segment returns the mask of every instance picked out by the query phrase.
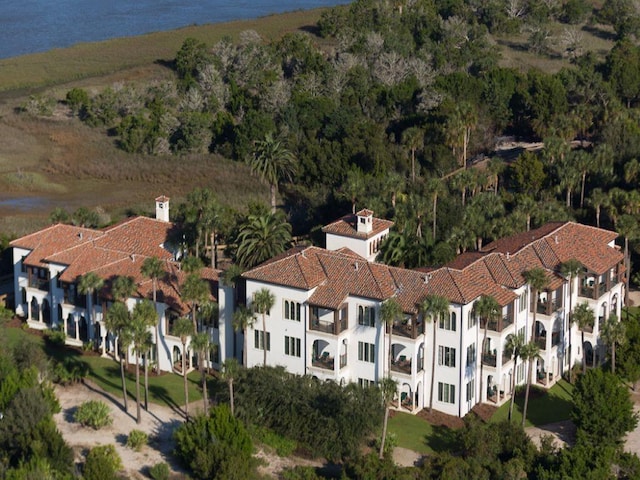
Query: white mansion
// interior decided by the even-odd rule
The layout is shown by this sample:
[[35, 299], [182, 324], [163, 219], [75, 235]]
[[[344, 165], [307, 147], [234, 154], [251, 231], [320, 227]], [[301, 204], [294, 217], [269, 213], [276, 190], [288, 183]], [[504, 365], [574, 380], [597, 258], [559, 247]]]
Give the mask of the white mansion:
[[[228, 357], [242, 358], [242, 334], [232, 329], [234, 301], [242, 291], [240, 302], [250, 306], [256, 292], [266, 287], [275, 297], [275, 303], [266, 316], [266, 335], [262, 335], [261, 315], [247, 331], [247, 366], [262, 365], [265, 347], [268, 365], [283, 365], [288, 371], [343, 383], [373, 384], [385, 376], [389, 348], [392, 356], [391, 374], [398, 384], [399, 409], [415, 412], [429, 404], [433, 353], [435, 347], [434, 409], [462, 417], [480, 402], [502, 403], [510, 397], [513, 374], [520, 385], [526, 378], [522, 360], [516, 366], [504, 349], [508, 336], [521, 332], [529, 340], [533, 332], [542, 352], [535, 368], [538, 382], [548, 387], [557, 381], [565, 370], [584, 357], [593, 362], [600, 358], [599, 326], [612, 311], [619, 315], [624, 291], [623, 255], [615, 245], [616, 233], [571, 222], [548, 224], [538, 229], [493, 242], [480, 251], [462, 254], [446, 266], [430, 270], [411, 270], [387, 266], [373, 261], [393, 222], [375, 218], [369, 210], [345, 216], [324, 228], [327, 248], [297, 247], [243, 274], [246, 285], [237, 292], [219, 280], [219, 271], [204, 268], [201, 275], [210, 285], [211, 299], [219, 303], [219, 320], [206, 327], [215, 346], [210, 360], [215, 368]], [[128, 301], [130, 308], [143, 298], [151, 298], [152, 282], [140, 273], [143, 259], [153, 256], [162, 259], [167, 274], [158, 282], [157, 310], [160, 320], [160, 346], [153, 355], [159, 369], [170, 372], [180, 357], [181, 341], [171, 335], [170, 322], [189, 311], [180, 298], [180, 288], [185, 276], [166, 237], [173, 226], [168, 220], [169, 198], [156, 198], [156, 219], [136, 217], [102, 230], [57, 224], [13, 241], [14, 281], [17, 314], [27, 317], [28, 324], [36, 329], [57, 326], [67, 333], [68, 344], [96, 341], [104, 353], [113, 346], [102, 316], [112, 301], [108, 286], [116, 275], [134, 276], [137, 292]], [[449, 315], [437, 323], [437, 343], [418, 306], [431, 293], [449, 300]], [[577, 326], [568, 324], [568, 309], [586, 301], [596, 314], [596, 325], [585, 333], [584, 349]], [[484, 294], [493, 296], [502, 307], [502, 318], [486, 324], [487, 338], [482, 349], [485, 326], [474, 314], [474, 303]], [[381, 303], [394, 296], [403, 308], [404, 318], [392, 326], [392, 346], [380, 316]], [[91, 270], [105, 280], [105, 287], [88, 300], [77, 292], [79, 278]], [[548, 287], [534, 298], [523, 273], [538, 266], [547, 272]], [[575, 258], [585, 267], [570, 287], [568, 279], [559, 274], [561, 264]]]

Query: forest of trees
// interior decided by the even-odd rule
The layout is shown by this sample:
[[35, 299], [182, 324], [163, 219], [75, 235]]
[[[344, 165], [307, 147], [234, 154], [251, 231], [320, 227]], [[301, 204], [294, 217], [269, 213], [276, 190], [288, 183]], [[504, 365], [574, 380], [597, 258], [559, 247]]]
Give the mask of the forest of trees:
[[[617, 230], [632, 243], [637, 235], [640, 198], [634, 188], [640, 174], [640, 131], [637, 106], [640, 99], [640, 48], [636, 43], [638, 11], [631, 0], [606, 0], [599, 10], [583, 0], [531, 2], [520, 0], [479, 2], [472, 0], [386, 2], [381, 0], [362, 0], [326, 11], [316, 29], [332, 46], [319, 48], [313, 35], [297, 31], [267, 45], [255, 31], [243, 31], [237, 44], [228, 39], [211, 46], [188, 38], [175, 56], [175, 81], [150, 84], [120, 85], [92, 95], [78, 87], [67, 92], [67, 104], [83, 122], [114, 134], [119, 147], [135, 155], [219, 154], [248, 164], [272, 190], [272, 213], [278, 200], [295, 236], [312, 234], [340, 213], [366, 207], [397, 224], [382, 252], [382, 261], [408, 267], [443, 264], [459, 252], [480, 247], [485, 242], [555, 220], [572, 219]], [[553, 74], [534, 69], [523, 71], [501, 67], [496, 39], [529, 32], [523, 48], [542, 57], [566, 53], [566, 67]], [[506, 136], [544, 143], [544, 149], [503, 158], [494, 153], [497, 138]], [[215, 239], [233, 246], [248, 213], [229, 212], [217, 224]], [[607, 55], [582, 49], [579, 34], [586, 30], [615, 41]], [[549, 33], [551, 27], [576, 34], [572, 46]], [[269, 221], [254, 211], [254, 228], [269, 229]], [[209, 242], [198, 225], [194, 240]], [[256, 259], [239, 262], [250, 267]], [[186, 220], [184, 210], [176, 219]]]

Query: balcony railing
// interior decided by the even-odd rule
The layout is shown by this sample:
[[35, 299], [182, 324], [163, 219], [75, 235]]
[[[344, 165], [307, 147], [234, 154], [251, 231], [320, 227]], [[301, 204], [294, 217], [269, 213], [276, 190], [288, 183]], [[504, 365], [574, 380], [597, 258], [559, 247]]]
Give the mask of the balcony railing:
[[558, 310], [562, 307], [561, 303], [562, 303], [560, 298], [554, 298], [549, 301], [543, 302], [537, 302], [537, 313], [541, 314], [550, 315], [554, 312]]
[[504, 365], [509, 362], [512, 358], [512, 356], [511, 355], [507, 353], [503, 353], [502, 358], [502, 365]]
[[556, 346], [560, 344], [561, 336], [561, 332], [553, 332], [552, 335], [552, 346]]
[[541, 350], [546, 350], [546, 335], [544, 336], [539, 336], [535, 338], [535, 342]]
[[37, 289], [43, 291], [49, 291], [49, 280], [35, 277], [33, 277], [29, 279], [29, 287]]
[[489, 366], [496, 367], [497, 361], [497, 356], [494, 354], [488, 353], [486, 353], [482, 355], [482, 360], [483, 364]]
[[411, 374], [412, 366], [412, 361], [410, 360], [396, 360], [398, 361], [393, 361], [391, 365], [391, 370], [394, 371], [402, 373]]
[[329, 370], [334, 370], [334, 357], [330, 357], [327, 353], [319, 356], [312, 356], [312, 365], [315, 367], [321, 368]]
[[402, 322], [398, 322], [393, 324], [393, 334], [414, 339], [419, 335], [424, 334], [424, 322], [416, 323], [405, 321]]
[[347, 319], [345, 318], [336, 322], [332, 321], [321, 320], [316, 318], [311, 317], [309, 321], [309, 326], [310, 330], [314, 330], [336, 335], [343, 331], [347, 329]]
[[340, 363], [340, 368], [342, 368], [346, 367], [347, 363], [347, 354], [345, 353], [343, 354], [341, 354], [339, 359]]

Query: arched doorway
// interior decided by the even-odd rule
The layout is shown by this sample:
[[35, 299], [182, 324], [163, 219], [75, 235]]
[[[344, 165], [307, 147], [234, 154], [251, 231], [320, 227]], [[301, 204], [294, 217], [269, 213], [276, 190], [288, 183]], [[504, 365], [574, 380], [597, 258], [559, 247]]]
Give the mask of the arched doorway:
[[49, 302], [47, 299], [43, 299], [42, 306], [42, 314], [43, 320], [47, 325], [51, 325], [51, 311]]
[[31, 302], [30, 305], [30, 310], [31, 314], [30, 317], [32, 320], [39, 321], [40, 319], [40, 307], [35, 297], [33, 297]]

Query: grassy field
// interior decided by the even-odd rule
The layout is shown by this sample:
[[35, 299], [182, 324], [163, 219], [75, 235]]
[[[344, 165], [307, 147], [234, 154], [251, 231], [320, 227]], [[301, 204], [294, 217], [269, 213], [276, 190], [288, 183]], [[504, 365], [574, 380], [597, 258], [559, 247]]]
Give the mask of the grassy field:
[[393, 416], [390, 418], [388, 426], [389, 433], [395, 437], [397, 446], [421, 453], [426, 454], [448, 450], [453, 442], [454, 432], [446, 427], [434, 426], [419, 416], [401, 412], [394, 412]]

